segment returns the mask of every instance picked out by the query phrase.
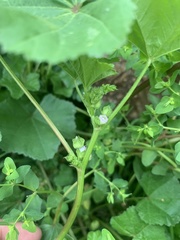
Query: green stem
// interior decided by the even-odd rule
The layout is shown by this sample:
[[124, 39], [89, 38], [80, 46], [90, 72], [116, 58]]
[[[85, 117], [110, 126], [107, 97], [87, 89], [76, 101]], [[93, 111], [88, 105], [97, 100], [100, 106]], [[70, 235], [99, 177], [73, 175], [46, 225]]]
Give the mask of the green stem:
[[[68, 189], [64, 194], [56, 210], [55, 215], [53, 222], [54, 225], [57, 223], [59, 218], [62, 205], [63, 201], [66, 197], [77, 185], [77, 181], [72, 185], [70, 185], [72, 186], [68, 188]], [[91, 171], [84, 175], [84, 179], [91, 175], [94, 171], [95, 170], [91, 170]]]
[[80, 90], [77, 84], [76, 80], [74, 80], [74, 84], [77, 92], [82, 102], [84, 103], [84, 99], [83, 95], [82, 95]]
[[146, 64], [144, 68], [141, 72], [140, 74], [132, 86], [122, 100], [117, 106], [112, 113], [109, 118], [109, 119], [108, 123], [113, 120], [113, 119], [118, 113], [125, 104], [129, 99], [133, 93], [134, 91], [137, 87], [142, 78], [145, 74], [151, 63], [151, 60], [149, 59]]
[[65, 225], [64, 226], [57, 238], [57, 240], [63, 240], [66, 235], [71, 227], [76, 217], [81, 204], [82, 197], [83, 193], [84, 183], [84, 169], [77, 169], [78, 180], [76, 181], [78, 182], [76, 196], [73, 207]]
[[178, 168], [175, 162], [174, 162], [166, 155], [160, 151], [157, 151], [159, 154], [161, 156], [169, 163], [176, 169]]
[[100, 131], [100, 128], [94, 128], [94, 129], [89, 145], [87, 149], [86, 153], [82, 162], [82, 168], [86, 169], [86, 167], [87, 165], [91, 154], [97, 139]]
[[96, 170], [93, 171], [100, 176], [102, 178], [108, 183], [110, 187], [112, 186], [114, 186], [112, 187], [118, 191], [120, 191], [120, 189], [112, 182], [108, 179], [102, 174], [98, 171]]
[[99, 219], [96, 220], [99, 221], [101, 225], [107, 229], [116, 239], [117, 240], [123, 240], [118, 234], [115, 230], [110, 227], [109, 224], [106, 223]]
[[74, 155], [74, 153], [65, 139], [59, 131], [52, 121], [44, 111], [38, 103], [30, 93], [25, 87], [22, 83], [17, 77], [14, 73], [9, 66], [2, 57], [1, 55], [0, 57], [0, 61], [4, 67], [13, 79], [21, 89], [24, 93], [29, 99], [31, 102], [39, 112], [41, 115], [45, 120], [53, 131], [63, 145], [67, 152], [70, 154]]
[[43, 177], [45, 180], [50, 190], [53, 191], [53, 188], [51, 184], [50, 180], [47, 175], [45, 170], [44, 169], [44, 168], [41, 162], [39, 161], [37, 161], [37, 165], [38, 165], [42, 173]]
[[77, 182], [77, 189], [76, 196], [73, 207], [65, 225], [64, 226], [57, 238], [57, 240], [63, 240], [66, 235], [71, 227], [76, 217], [80, 207], [82, 199], [84, 186], [85, 173], [86, 167], [93, 149], [99, 134], [100, 129], [94, 129], [89, 145], [86, 151], [86, 153], [82, 162], [81, 168], [77, 168], [77, 173], [78, 177]]
[[84, 114], [84, 115], [89, 117], [89, 114], [84, 110], [80, 108], [76, 107], [76, 111], [81, 113]]

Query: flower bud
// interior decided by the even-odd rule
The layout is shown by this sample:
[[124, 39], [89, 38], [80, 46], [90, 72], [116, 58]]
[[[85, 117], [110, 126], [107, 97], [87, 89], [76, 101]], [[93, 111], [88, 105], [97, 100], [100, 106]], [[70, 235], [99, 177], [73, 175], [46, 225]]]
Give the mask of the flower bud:
[[85, 140], [82, 138], [78, 136], [76, 136], [73, 140], [73, 147], [76, 149], [78, 149], [84, 146], [84, 144]]

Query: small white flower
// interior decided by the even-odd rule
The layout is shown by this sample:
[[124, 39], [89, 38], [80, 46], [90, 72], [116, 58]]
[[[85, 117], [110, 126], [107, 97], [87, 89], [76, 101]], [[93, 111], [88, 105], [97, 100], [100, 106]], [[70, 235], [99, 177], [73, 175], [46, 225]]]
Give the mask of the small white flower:
[[108, 122], [108, 117], [105, 115], [100, 115], [99, 118], [101, 124], [104, 124]]
[[86, 146], [84, 146], [78, 149], [80, 150], [78, 151], [82, 152], [86, 151]]

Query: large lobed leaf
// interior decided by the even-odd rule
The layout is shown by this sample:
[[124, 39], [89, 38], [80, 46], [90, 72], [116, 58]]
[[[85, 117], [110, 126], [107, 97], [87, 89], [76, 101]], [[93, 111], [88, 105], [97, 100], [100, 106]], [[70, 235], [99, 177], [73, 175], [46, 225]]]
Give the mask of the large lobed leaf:
[[[0, 118], [2, 137], [2, 141], [0, 144], [0, 148], [7, 152], [11, 152], [25, 155], [34, 159], [41, 160], [46, 160], [52, 158], [57, 151], [58, 147], [60, 143], [58, 139], [42, 117], [41, 117], [39, 113], [32, 105], [29, 101], [25, 99], [17, 100], [10, 99], [6, 99], [0, 103]], [[72, 138], [75, 134], [75, 108], [73, 104], [67, 101], [57, 99], [57, 98], [52, 95], [48, 95], [42, 100], [41, 105], [45, 111], [51, 118], [58, 128], [64, 135], [67, 138]]]
[[26, 58], [37, 61], [47, 61], [50, 63], [56, 63], [61, 61], [65, 61], [69, 59], [73, 59], [86, 54], [92, 57], [101, 57], [105, 54], [111, 53], [125, 42], [127, 34], [130, 32], [131, 26], [135, 16], [135, 6], [131, 0], [100, 0], [89, 2], [88, 0], [83, 6], [81, 0], [76, 1], [76, 4], [61, 0], [46, 0], [42, 1], [24, 0], [5, 0], [0, 2], [0, 43], [5, 51], [19, 54], [23, 54]]
[[143, 188], [146, 194], [147, 194], [147, 198], [139, 202], [136, 208], [141, 219], [145, 222], [149, 224], [155, 224], [171, 226], [176, 224], [180, 222], [180, 186], [178, 181], [175, 177], [171, 175], [161, 176], [156, 176], [149, 172], [144, 174], [140, 180], [140, 184]]
[[180, 0], [175, 0], [171, 1], [167, 0], [134, 0], [137, 6], [137, 15], [135, 23], [133, 27], [133, 31], [130, 35], [129, 40], [135, 44], [141, 51], [146, 57], [153, 59], [179, 49], [180, 49]]
[[86, 56], [82, 56], [77, 59], [78, 60], [73, 61], [69, 61], [66, 63], [61, 64], [61, 67], [75, 80], [81, 80], [82, 84], [83, 82], [84, 87], [87, 87], [100, 80], [106, 77], [116, 74], [116, 72], [114, 69], [114, 65], [101, 61], [103, 60], [93, 58], [89, 58]]
[[153, 225], [149, 225], [142, 221], [138, 215], [138, 214], [135, 207], [133, 206], [129, 208], [124, 212], [124, 213], [118, 216], [112, 217], [111, 222], [112, 227], [119, 233], [126, 236], [133, 237], [133, 240], [156, 240], [154, 239], [163, 240], [170, 240], [170, 236], [167, 231], [166, 233], [166, 228], [164, 227]]

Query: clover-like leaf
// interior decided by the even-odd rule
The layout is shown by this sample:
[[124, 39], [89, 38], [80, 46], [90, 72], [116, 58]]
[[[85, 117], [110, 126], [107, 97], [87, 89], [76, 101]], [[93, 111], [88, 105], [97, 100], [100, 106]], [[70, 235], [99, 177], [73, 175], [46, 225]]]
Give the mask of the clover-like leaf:
[[115, 239], [110, 232], [106, 229], [102, 229], [102, 231], [89, 232], [87, 240], [115, 240]]
[[155, 112], [158, 114], [162, 114], [170, 112], [175, 108], [174, 105], [174, 98], [172, 97], [166, 96], [165, 95], [157, 105], [155, 109]]

